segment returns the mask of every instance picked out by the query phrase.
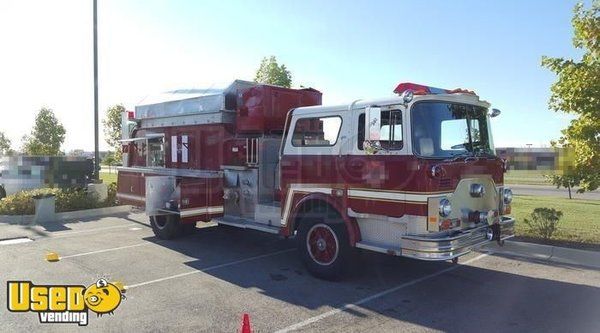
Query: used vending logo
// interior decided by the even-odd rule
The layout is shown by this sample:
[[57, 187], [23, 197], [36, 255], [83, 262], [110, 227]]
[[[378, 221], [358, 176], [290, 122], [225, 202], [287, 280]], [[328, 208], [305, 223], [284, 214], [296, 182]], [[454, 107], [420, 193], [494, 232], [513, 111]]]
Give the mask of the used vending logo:
[[88, 322], [88, 309], [94, 312], [99, 316], [106, 314], [112, 314], [125, 297], [119, 288], [105, 279], [99, 279], [97, 282], [86, 287], [82, 285], [35, 285], [30, 281], [8, 281], [7, 290], [8, 310], [12, 312], [37, 312], [41, 323], [76, 323], [80, 326], [86, 326]]

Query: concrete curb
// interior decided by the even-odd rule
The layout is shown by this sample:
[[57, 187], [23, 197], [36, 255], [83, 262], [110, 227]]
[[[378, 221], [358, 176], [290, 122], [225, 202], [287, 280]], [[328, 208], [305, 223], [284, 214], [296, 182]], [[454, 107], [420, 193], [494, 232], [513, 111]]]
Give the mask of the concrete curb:
[[492, 244], [485, 246], [485, 248], [499, 254], [505, 254], [515, 256], [524, 257], [564, 264], [571, 265], [579, 265], [586, 266], [600, 270], [600, 252], [575, 249], [539, 244], [508, 240], [503, 247]]
[[[55, 214], [56, 218], [55, 222], [58, 221], [78, 219], [86, 218], [103, 216], [121, 213], [126, 213], [132, 211], [132, 206], [127, 205], [83, 210], [67, 212], [57, 213]], [[35, 215], [0, 215], [0, 222], [12, 224], [19, 224], [24, 225], [33, 223]]]

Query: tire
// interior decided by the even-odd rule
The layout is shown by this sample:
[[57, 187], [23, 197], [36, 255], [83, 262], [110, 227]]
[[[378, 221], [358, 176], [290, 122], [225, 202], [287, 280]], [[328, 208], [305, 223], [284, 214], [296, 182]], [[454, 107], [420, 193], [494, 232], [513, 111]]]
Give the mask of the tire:
[[183, 225], [179, 222], [179, 216], [173, 215], [158, 215], [156, 216], [151, 216], [150, 219], [151, 225], [154, 233], [158, 238], [167, 240], [172, 239], [179, 237], [182, 233], [183, 229]]
[[302, 221], [298, 229], [298, 234], [297, 245], [299, 253], [308, 271], [316, 277], [327, 280], [339, 280], [345, 272], [351, 255], [351, 250], [346, 229], [344, 223], [329, 223], [323, 218], [310, 218], [312, 219]]

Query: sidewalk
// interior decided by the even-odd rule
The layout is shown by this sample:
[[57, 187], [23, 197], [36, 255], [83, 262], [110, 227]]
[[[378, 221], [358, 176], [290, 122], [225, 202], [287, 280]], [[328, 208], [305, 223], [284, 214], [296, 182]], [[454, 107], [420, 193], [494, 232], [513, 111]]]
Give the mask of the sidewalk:
[[515, 256], [531, 258], [551, 262], [572, 265], [579, 265], [586, 266], [600, 270], [600, 252], [574, 249], [549, 245], [545, 245], [508, 240], [503, 247], [499, 247], [495, 243], [484, 246], [483, 248], [499, 254], [505, 254]]

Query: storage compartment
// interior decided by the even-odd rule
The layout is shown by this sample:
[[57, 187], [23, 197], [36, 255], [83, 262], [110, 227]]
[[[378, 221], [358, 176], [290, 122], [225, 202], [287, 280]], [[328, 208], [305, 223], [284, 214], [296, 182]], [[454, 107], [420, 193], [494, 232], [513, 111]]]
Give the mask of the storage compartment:
[[282, 133], [284, 129], [286, 116], [289, 110], [297, 107], [306, 106], [321, 105], [322, 93], [312, 88], [304, 89], [292, 89], [266, 85], [261, 85], [247, 89], [241, 93], [241, 100], [239, 103], [236, 122], [237, 131], [240, 133]]

